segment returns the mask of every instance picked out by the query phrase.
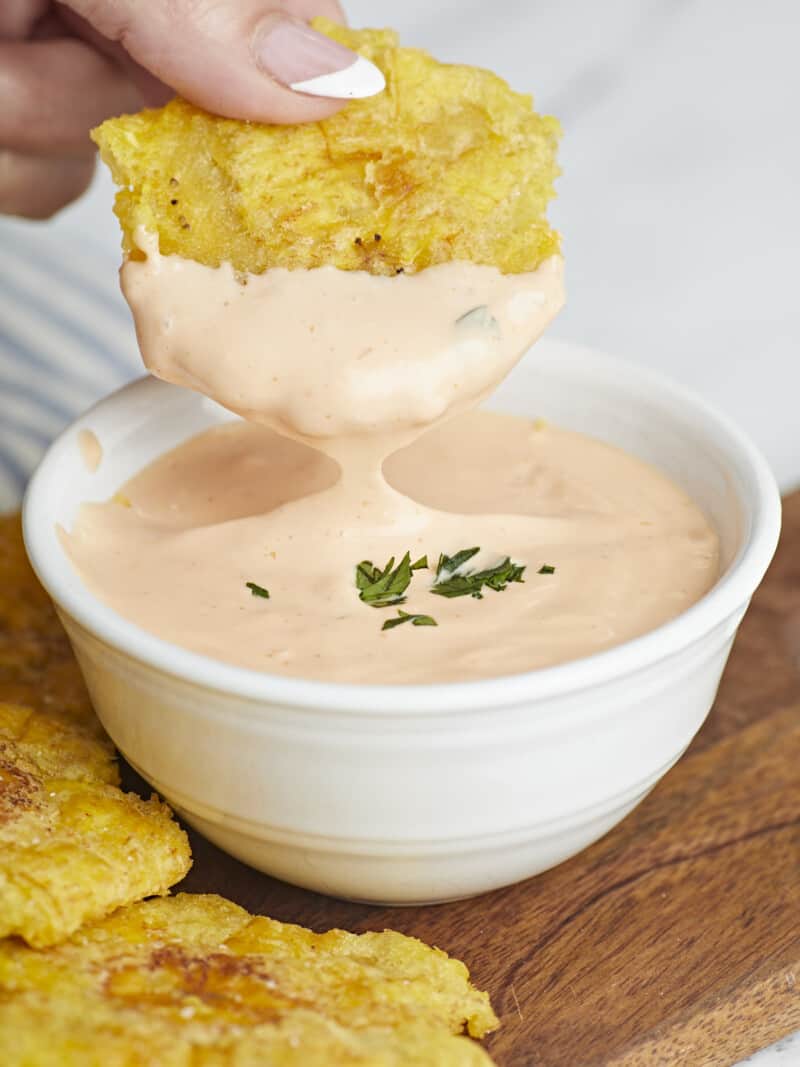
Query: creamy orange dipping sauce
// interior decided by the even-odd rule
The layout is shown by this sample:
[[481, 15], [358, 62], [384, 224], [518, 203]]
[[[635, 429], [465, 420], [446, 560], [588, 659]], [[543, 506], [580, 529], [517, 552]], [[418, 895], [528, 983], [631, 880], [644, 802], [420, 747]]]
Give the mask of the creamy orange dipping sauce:
[[[474, 679], [547, 666], [599, 651], [645, 632], [685, 610], [713, 584], [718, 570], [717, 538], [696, 506], [660, 473], [621, 451], [572, 433], [508, 416], [477, 412], [458, 417], [387, 460], [385, 485], [372, 484], [361, 503], [338, 480], [338, 468], [329, 458], [264, 428], [237, 421], [205, 432], [153, 464], [122, 488], [132, 508], [113, 503], [85, 506], [67, 543], [73, 561], [95, 594], [130, 620], [176, 644], [239, 665], [281, 674], [347, 682], [402, 683]], [[509, 584], [504, 591], [449, 599], [430, 593], [434, 570], [415, 571], [403, 611], [431, 615], [439, 625], [381, 630], [384, 620], [397, 616], [397, 607], [374, 608], [359, 600], [354, 567], [365, 558], [383, 566], [391, 556], [426, 554], [433, 568], [440, 554], [480, 545], [476, 566], [506, 555], [525, 565], [524, 582]], [[250, 580], [269, 590], [269, 600], [254, 596], [245, 584]], [[553, 574], [537, 574], [544, 564], [556, 568]]]
[[[552, 260], [530, 275], [502, 275], [493, 268], [455, 262], [397, 279], [331, 270], [277, 271], [246, 278], [160, 254], [143, 235], [147, 259], [123, 267], [123, 287], [133, 310], [145, 363], [158, 376], [195, 388], [246, 417], [207, 431], [151, 464], [106, 504], [84, 506], [63, 543], [91, 591], [122, 615], [162, 638], [223, 661], [276, 674], [344, 682], [403, 683], [458, 681], [526, 671], [582, 657], [644, 633], [682, 612], [709, 589], [718, 575], [717, 535], [691, 500], [658, 471], [615, 448], [554, 427], [471, 409], [497, 385], [562, 304], [561, 260]], [[463, 570], [488, 569], [507, 556], [526, 570], [500, 591], [483, 586], [482, 597], [444, 597], [434, 592], [438, 557], [481, 546]], [[400, 605], [375, 607], [359, 598], [355, 567], [365, 559], [380, 568], [407, 553], [430, 564], [415, 571]], [[381, 628], [401, 610], [436, 622]]]

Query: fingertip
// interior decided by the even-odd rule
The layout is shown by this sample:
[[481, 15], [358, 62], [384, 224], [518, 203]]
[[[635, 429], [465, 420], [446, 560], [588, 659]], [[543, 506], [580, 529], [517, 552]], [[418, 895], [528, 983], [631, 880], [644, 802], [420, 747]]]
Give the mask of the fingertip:
[[[67, 0], [71, 7], [122, 43], [129, 56], [154, 78], [146, 94], [148, 104], [164, 102], [164, 92], [153, 84], [161, 83], [202, 109], [230, 118], [276, 124], [293, 124], [320, 121], [336, 113], [346, 100], [367, 95], [383, 76], [354, 52], [311, 28], [304, 19], [323, 14], [335, 18], [342, 13], [335, 0], [276, 0], [265, 9], [265, 0], [240, 0], [235, 4], [198, 4], [189, 0], [158, 0], [145, 8], [136, 0], [115, 0], [113, 21], [106, 13], [102, 27], [93, 0]], [[365, 78], [363, 65], [367, 64], [371, 78]]]

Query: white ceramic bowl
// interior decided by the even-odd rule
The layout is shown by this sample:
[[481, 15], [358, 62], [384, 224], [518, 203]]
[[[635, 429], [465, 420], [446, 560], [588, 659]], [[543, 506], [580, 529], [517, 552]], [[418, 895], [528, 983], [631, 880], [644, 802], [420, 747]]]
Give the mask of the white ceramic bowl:
[[[162, 641], [119, 616], [88, 593], [59, 545], [55, 524], [69, 526], [81, 501], [106, 499], [121, 483], [164, 450], [230, 415], [199, 396], [146, 378], [110, 396], [76, 422], [51, 447], [29, 486], [24, 509], [25, 539], [34, 567], [59, 608], [102, 723], [131, 764], [206, 836], [244, 861], [285, 880], [326, 893], [384, 903], [431, 902], [471, 895], [526, 878], [566, 859], [603, 835], [637, 804], [684, 751], [710, 709], [738, 624], [774, 552], [780, 524], [780, 498], [767, 464], [740, 431], [700, 400], [652, 373], [588, 350], [541, 341], [500, 388], [491, 405], [520, 415], [541, 416], [620, 446], [659, 466], [702, 506], [721, 536], [723, 574], [713, 590], [681, 616], [637, 640], [563, 666], [477, 682], [410, 686], [360, 686], [281, 678], [223, 664]], [[83, 427], [100, 439], [104, 456], [96, 473], [87, 472], [76, 441]]]

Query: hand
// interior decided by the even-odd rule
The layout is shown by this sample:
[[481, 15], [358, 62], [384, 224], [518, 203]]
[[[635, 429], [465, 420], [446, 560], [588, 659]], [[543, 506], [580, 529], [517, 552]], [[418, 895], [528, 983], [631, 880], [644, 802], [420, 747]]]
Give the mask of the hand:
[[310, 29], [305, 21], [319, 14], [343, 22], [339, 0], [30, 0], [0, 0], [0, 212], [46, 219], [79, 195], [91, 181], [95, 152], [87, 132], [106, 117], [164, 101], [176, 92], [207, 110], [233, 117], [266, 122], [294, 123], [322, 119], [340, 108], [342, 99], [371, 95], [384, 87], [379, 71], [349, 50]]

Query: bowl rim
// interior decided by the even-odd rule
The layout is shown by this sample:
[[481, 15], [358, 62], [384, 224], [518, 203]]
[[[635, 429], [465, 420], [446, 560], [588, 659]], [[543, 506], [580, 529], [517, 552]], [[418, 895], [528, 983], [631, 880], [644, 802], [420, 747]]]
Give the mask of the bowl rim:
[[65, 552], [52, 552], [52, 512], [48, 506], [47, 487], [74, 435], [100, 409], [114, 404], [124, 392], [151, 387], [149, 376], [134, 380], [99, 401], [65, 429], [49, 447], [29, 483], [23, 502], [23, 536], [32, 567], [58, 607], [105, 646], [191, 685], [258, 703], [262, 712], [269, 706], [354, 715], [402, 715], [410, 718], [433, 713], [447, 714], [495, 709], [572, 694], [628, 676], [669, 657], [702, 639], [723, 621], [747, 605], [773, 557], [780, 531], [781, 501], [775, 478], [764, 456], [735, 422], [690, 390], [658, 372], [583, 346], [548, 339], [547, 346], [581, 358], [588, 356], [615, 378], [647, 388], [655, 395], [679, 404], [717, 439], [753, 489], [750, 531], [726, 572], [702, 598], [679, 615], [651, 631], [603, 651], [546, 668], [464, 682], [393, 684], [348, 683], [280, 676], [233, 665], [184, 648], [149, 633], [94, 597], [73, 570]]

